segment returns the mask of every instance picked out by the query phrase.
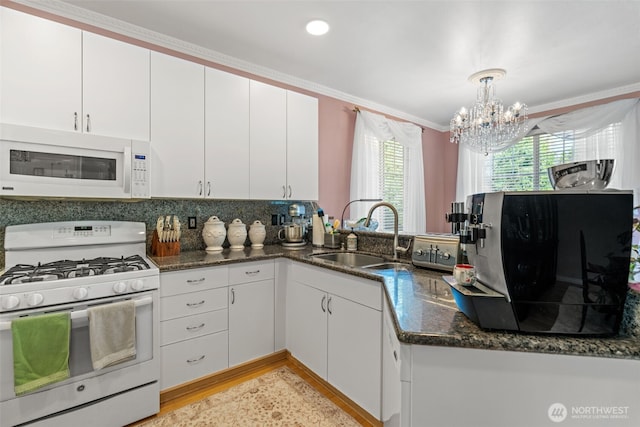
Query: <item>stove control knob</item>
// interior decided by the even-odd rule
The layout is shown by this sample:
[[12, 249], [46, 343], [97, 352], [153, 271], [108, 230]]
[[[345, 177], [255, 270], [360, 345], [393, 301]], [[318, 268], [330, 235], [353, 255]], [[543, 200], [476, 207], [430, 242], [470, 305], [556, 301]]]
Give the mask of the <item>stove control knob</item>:
[[73, 291], [73, 297], [77, 300], [81, 300], [86, 298], [88, 294], [88, 290], [87, 289], [83, 287], [78, 287], [80, 288], [75, 288]]
[[443, 259], [447, 260], [451, 258], [451, 254], [447, 252], [444, 252], [442, 256]]
[[18, 307], [20, 303], [20, 299], [17, 297], [13, 295], [9, 295], [9, 296], [2, 298], [2, 308], [5, 309], [13, 309]]
[[43, 295], [39, 293], [32, 293], [34, 294], [29, 294], [27, 297], [27, 305], [30, 306], [36, 306], [42, 304], [42, 303], [44, 299]]
[[126, 284], [123, 282], [119, 282], [113, 285], [113, 291], [118, 294], [122, 293], [126, 291]]
[[422, 249], [418, 249], [416, 252], [416, 255], [421, 256], [425, 254], [423, 250]]
[[144, 281], [139, 279], [140, 280], [134, 280], [131, 284], [131, 286], [132, 290], [137, 291], [139, 291], [143, 289], [144, 287]]

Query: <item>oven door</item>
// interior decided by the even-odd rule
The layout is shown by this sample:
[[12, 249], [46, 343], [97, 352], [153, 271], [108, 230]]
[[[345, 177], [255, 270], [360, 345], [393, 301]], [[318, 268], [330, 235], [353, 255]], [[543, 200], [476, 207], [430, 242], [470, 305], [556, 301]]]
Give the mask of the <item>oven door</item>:
[[[0, 426], [10, 426], [44, 417], [128, 390], [157, 381], [159, 377], [158, 332], [156, 325], [158, 321], [158, 301], [157, 290], [137, 294], [110, 298], [81, 304], [71, 304], [0, 315]], [[70, 378], [64, 381], [52, 384], [25, 395], [15, 396], [14, 389], [13, 362], [11, 320], [24, 315], [34, 316], [61, 311], [70, 311], [72, 322], [69, 365], [70, 369]], [[93, 370], [91, 361], [87, 307], [118, 302], [131, 299], [136, 303], [136, 358], [98, 371]]]
[[[66, 197], [114, 198], [132, 198], [132, 170], [136, 169], [135, 185], [134, 192], [139, 193], [141, 170], [146, 174], [146, 160], [148, 155], [138, 153], [141, 147], [143, 152], [146, 145], [136, 140], [136, 153], [132, 156], [132, 140], [93, 136], [86, 136], [68, 132], [41, 130], [24, 127], [3, 125], [0, 129], [0, 195], [9, 196]], [[135, 197], [145, 197], [137, 193]]]

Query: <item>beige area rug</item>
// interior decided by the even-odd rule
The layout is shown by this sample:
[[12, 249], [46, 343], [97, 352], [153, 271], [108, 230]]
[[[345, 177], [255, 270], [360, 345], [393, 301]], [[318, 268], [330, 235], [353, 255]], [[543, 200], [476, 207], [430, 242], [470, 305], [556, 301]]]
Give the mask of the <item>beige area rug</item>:
[[287, 366], [267, 373], [259, 377], [245, 382], [226, 390], [142, 424], [138, 427], [193, 427], [218, 426], [360, 426], [353, 418], [295, 374]]

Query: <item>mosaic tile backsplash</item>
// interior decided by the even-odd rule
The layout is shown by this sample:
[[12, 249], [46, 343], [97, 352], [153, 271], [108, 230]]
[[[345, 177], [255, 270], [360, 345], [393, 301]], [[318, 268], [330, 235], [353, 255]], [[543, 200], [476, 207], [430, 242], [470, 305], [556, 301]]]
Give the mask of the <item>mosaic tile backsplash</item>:
[[[206, 247], [202, 238], [203, 225], [210, 216], [216, 216], [227, 225], [237, 217], [248, 226], [256, 220], [260, 220], [266, 227], [266, 244], [277, 242], [278, 225], [272, 226], [272, 215], [285, 215], [285, 221], [289, 221], [288, 208], [291, 203], [302, 203], [306, 209], [306, 216], [310, 218], [317, 207], [316, 202], [294, 201], [215, 200], [167, 199], [153, 199], [137, 201], [96, 201], [74, 200], [26, 200], [0, 199], [0, 269], [4, 269], [4, 245], [5, 227], [9, 225], [32, 223], [79, 220], [111, 220], [144, 222], [147, 228], [148, 248], [158, 217], [172, 214], [178, 216], [182, 226], [181, 249], [185, 251], [202, 249]], [[187, 217], [196, 217], [198, 226], [194, 229], [187, 229]], [[226, 240], [224, 246], [229, 246]]]

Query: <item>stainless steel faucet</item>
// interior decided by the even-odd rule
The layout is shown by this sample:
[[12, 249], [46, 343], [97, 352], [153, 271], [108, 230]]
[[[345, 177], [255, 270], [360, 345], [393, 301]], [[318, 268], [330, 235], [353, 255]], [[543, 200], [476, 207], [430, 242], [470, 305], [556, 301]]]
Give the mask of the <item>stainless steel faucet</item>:
[[393, 253], [393, 259], [397, 261], [397, 255], [398, 251], [405, 253], [408, 251], [411, 244], [411, 238], [409, 241], [409, 245], [405, 248], [399, 246], [398, 229], [398, 224], [399, 222], [397, 209], [391, 204], [387, 202], [380, 202], [373, 205], [370, 209], [364, 224], [365, 227], [368, 227], [373, 213], [375, 209], [379, 207], [384, 206], [388, 207], [392, 212], [394, 216], [394, 230]]

